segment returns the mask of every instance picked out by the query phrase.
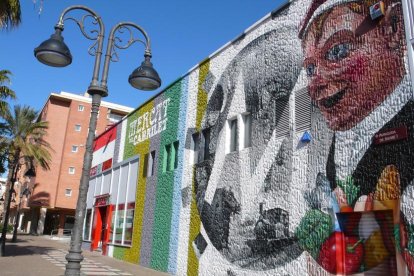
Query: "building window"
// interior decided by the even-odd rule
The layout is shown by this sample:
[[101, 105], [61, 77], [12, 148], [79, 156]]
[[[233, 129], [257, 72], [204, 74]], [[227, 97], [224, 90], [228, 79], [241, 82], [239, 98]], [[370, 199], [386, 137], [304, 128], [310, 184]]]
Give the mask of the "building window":
[[165, 145], [164, 151], [163, 166], [163, 172], [170, 171], [176, 169], [178, 166], [178, 151], [179, 143], [180, 142], [176, 141], [171, 144]]
[[233, 118], [235, 119], [228, 120], [229, 138], [229, 144], [228, 142], [229, 147], [227, 152], [233, 152], [238, 150], [238, 135], [237, 122], [237, 118]]
[[163, 167], [163, 172], [165, 172], [171, 170], [171, 144], [167, 144], [169, 145], [165, 145], [164, 150]]
[[147, 175], [148, 168], [149, 154], [147, 154], [149, 153], [145, 154], [144, 158], [143, 169], [142, 173], [143, 177], [146, 177]]
[[147, 177], [148, 176], [152, 176], [154, 175], [155, 159], [155, 151], [151, 151], [150, 155], [149, 155], [150, 157], [148, 167], [149, 169]]
[[118, 210], [116, 216], [115, 226], [116, 227], [112, 228], [115, 233], [114, 239], [114, 243], [118, 244], [122, 244], [123, 237], [124, 219], [125, 214], [124, 207], [125, 209], [125, 204], [118, 204]]
[[65, 196], [66, 196], [70, 197], [72, 194], [72, 189], [67, 188], [66, 190], [65, 188]]
[[209, 160], [210, 158], [210, 153], [209, 149], [210, 141], [210, 128], [209, 128], [202, 130], [203, 142], [203, 159], [201, 160]]
[[76, 124], [75, 127], [75, 131], [80, 132], [81, 130], [81, 125], [80, 124]]
[[243, 133], [244, 147], [242, 148], [246, 148], [251, 147], [252, 138], [251, 120], [251, 114], [244, 114], [243, 116], [242, 114], [243, 124]]
[[193, 164], [198, 163], [199, 161], [199, 155], [200, 137], [200, 133], [198, 132], [193, 134], [192, 135], [192, 149], [194, 154], [193, 159]]
[[84, 240], [90, 240], [90, 234], [89, 236], [91, 224], [92, 212], [92, 210], [91, 209], [87, 209], [85, 217], [85, 223], [84, 232], [83, 236]]
[[78, 146], [76, 145], [72, 145], [72, 152], [78, 152]]
[[128, 203], [127, 206], [125, 221], [125, 226], [124, 224], [125, 230], [124, 228], [123, 243], [125, 245], [131, 245], [132, 241], [133, 227], [134, 213], [135, 207], [135, 203]]
[[68, 170], [69, 174], [75, 174], [75, 167], [69, 167], [69, 172]]
[[289, 106], [289, 97], [288, 96], [284, 97], [283, 97], [276, 100], [275, 108], [276, 124], [275, 131], [276, 129], [276, 137], [279, 138], [286, 137], [289, 133], [289, 111], [290, 113]]
[[178, 165], [178, 153], [179, 145], [179, 141], [175, 141], [173, 144], [173, 148], [172, 148], [174, 152], [173, 153], [172, 155], [173, 159], [173, 168], [176, 169], [177, 169]]
[[78, 111], [84, 111], [84, 105], [79, 104], [78, 107]]
[[145, 154], [144, 161], [143, 171], [143, 175], [144, 177], [148, 177], [153, 176], [154, 172], [155, 160], [155, 151], [151, 151], [149, 154]]
[[309, 130], [311, 126], [311, 117], [312, 105], [310, 96], [306, 88], [301, 90], [296, 92], [295, 95], [295, 130], [299, 132], [307, 130]]

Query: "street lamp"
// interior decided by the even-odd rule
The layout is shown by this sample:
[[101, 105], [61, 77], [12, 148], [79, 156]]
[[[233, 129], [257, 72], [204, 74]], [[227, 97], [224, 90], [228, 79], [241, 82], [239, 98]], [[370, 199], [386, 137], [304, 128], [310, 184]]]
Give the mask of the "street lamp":
[[[85, 151], [81, 178], [75, 216], [75, 222], [71, 237], [71, 242], [69, 252], [65, 257], [68, 262], [66, 266], [65, 275], [80, 275], [81, 262], [83, 259], [81, 248], [83, 228], [83, 223], [85, 215], [87, 193], [89, 185], [89, 174], [91, 167], [93, 149], [92, 149], [98, 114], [101, 98], [108, 95], [107, 82], [110, 61], [116, 61], [117, 55], [113, 56], [114, 46], [119, 49], [126, 49], [135, 42], [141, 42], [145, 45], [144, 60], [140, 66], [132, 72], [128, 79], [130, 84], [135, 88], [143, 90], [153, 90], [159, 88], [161, 84], [161, 79], [150, 61], [151, 57], [150, 40], [144, 29], [132, 22], [123, 22], [119, 23], [112, 28], [109, 35], [101, 79], [99, 80], [99, 74], [102, 52], [104, 37], [104, 25], [100, 16], [88, 7], [80, 5], [67, 7], [61, 14], [59, 20], [55, 27], [55, 33], [47, 40], [42, 43], [34, 50], [34, 54], [39, 61], [47, 65], [57, 67], [63, 67], [69, 65], [72, 61], [72, 56], [69, 49], [64, 42], [62, 34], [64, 27], [64, 20], [71, 20], [77, 23], [83, 35], [88, 39], [97, 41], [88, 49], [89, 54], [94, 55], [95, 61], [92, 79], [87, 91], [92, 97], [92, 102], [91, 115], [89, 125], [89, 130], [85, 147]], [[84, 22], [87, 17], [93, 18], [93, 25], [99, 25], [99, 30], [91, 31], [91, 33], [97, 33], [96, 38], [85, 32], [84, 26]], [[119, 45], [120, 39], [115, 36], [115, 32], [124, 30], [129, 31], [130, 37], [125, 45]], [[65, 15], [72, 10], [82, 10], [88, 13], [79, 20], [72, 17], [65, 18]], [[131, 27], [137, 30], [144, 36], [144, 40], [134, 38]]]

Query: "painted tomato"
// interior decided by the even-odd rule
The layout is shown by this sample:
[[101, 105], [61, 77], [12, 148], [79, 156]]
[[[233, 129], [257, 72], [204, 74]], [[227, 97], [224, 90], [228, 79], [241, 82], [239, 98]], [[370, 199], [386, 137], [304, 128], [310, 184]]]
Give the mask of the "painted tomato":
[[322, 245], [319, 256], [317, 262], [327, 271], [333, 274], [351, 274], [359, 271], [359, 269], [363, 260], [364, 250], [363, 244], [361, 242], [356, 236], [347, 236], [342, 232], [333, 232], [329, 238], [325, 240], [325, 241]]

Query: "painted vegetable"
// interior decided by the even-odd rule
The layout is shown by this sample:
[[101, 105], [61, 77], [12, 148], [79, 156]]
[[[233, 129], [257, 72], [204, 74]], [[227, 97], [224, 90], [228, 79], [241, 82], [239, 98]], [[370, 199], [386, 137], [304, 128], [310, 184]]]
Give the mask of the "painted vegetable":
[[343, 232], [333, 232], [329, 238], [322, 244], [321, 250], [317, 261], [324, 269], [333, 274], [352, 274], [358, 272], [364, 258], [364, 248], [361, 240], [360, 240], [355, 236], [345, 236]]
[[365, 247], [365, 255], [364, 259], [365, 269], [368, 270], [384, 262], [390, 255], [389, 251], [387, 250], [383, 241], [383, 238], [380, 230], [375, 230], [370, 236], [364, 243]]
[[384, 168], [381, 174], [380, 179], [379, 177], [373, 199], [374, 210], [381, 210], [392, 209], [393, 211], [394, 222], [395, 224], [399, 223], [400, 217], [400, 197], [401, 193], [400, 180], [400, 176], [397, 168], [393, 165], [389, 165]]
[[319, 253], [319, 250], [322, 244], [329, 236], [332, 228], [332, 224], [331, 217], [321, 211], [316, 209], [312, 209], [307, 212], [301, 221], [300, 224], [296, 230], [295, 235], [297, 237], [302, 248], [307, 251], [316, 259]]

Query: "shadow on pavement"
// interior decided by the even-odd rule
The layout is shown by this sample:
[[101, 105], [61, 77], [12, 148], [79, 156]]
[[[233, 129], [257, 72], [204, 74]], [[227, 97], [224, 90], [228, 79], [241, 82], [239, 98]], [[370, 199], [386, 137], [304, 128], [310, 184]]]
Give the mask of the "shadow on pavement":
[[16, 242], [12, 242], [10, 237], [7, 238], [5, 246], [5, 252], [4, 257], [10, 257], [30, 255], [39, 255], [46, 254], [51, 251], [56, 250], [56, 247], [50, 246], [50, 244], [39, 245], [39, 241], [38, 237], [27, 234], [22, 234], [17, 237]]
[[16, 244], [6, 244], [5, 253], [5, 257], [21, 256], [26, 255], [33, 255], [46, 254], [51, 251], [56, 250], [55, 248], [51, 247], [28, 246], [20, 246]]

